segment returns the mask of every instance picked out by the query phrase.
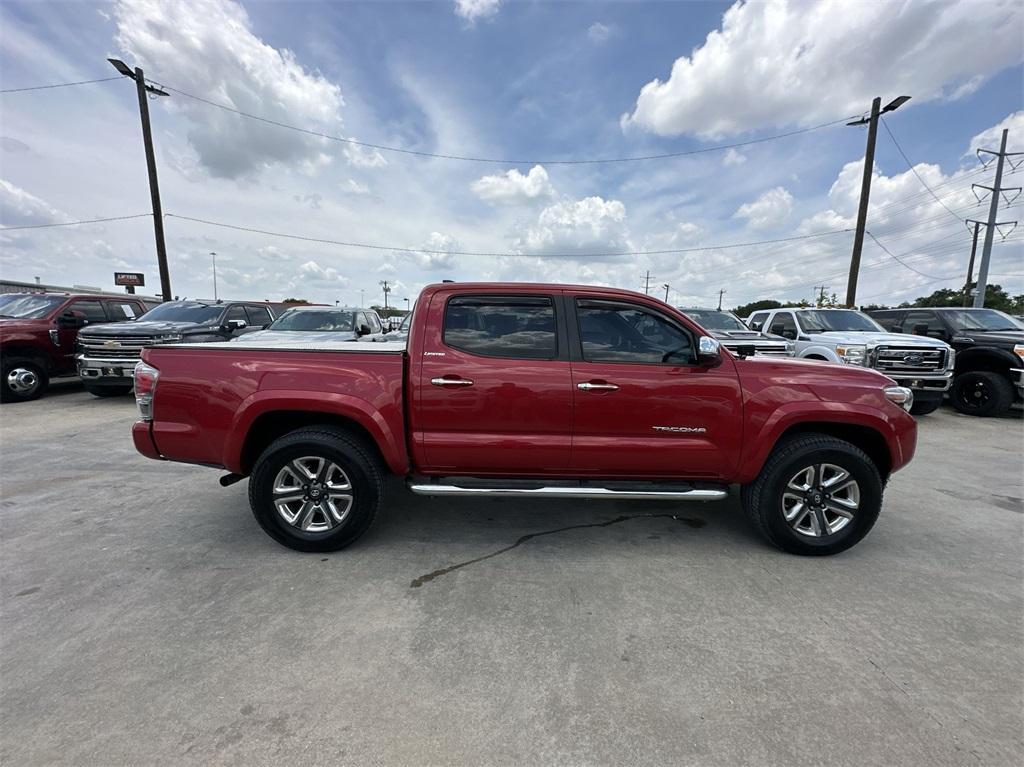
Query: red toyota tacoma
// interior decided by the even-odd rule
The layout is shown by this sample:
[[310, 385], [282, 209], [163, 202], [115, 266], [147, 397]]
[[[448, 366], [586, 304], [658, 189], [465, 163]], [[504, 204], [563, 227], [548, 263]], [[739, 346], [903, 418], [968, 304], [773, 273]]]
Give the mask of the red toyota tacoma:
[[839, 553], [865, 537], [879, 515], [886, 480], [912, 458], [916, 441], [911, 392], [876, 371], [810, 361], [732, 354], [680, 312], [653, 297], [616, 289], [559, 285], [446, 283], [426, 287], [416, 303], [407, 343], [353, 344], [315, 341], [263, 348], [229, 343], [183, 344], [145, 349], [134, 378], [141, 419], [132, 427], [135, 446], [145, 456], [224, 468], [223, 485], [248, 477], [250, 505], [259, 524], [278, 542], [300, 551], [330, 551], [351, 544], [370, 527], [382, 502], [385, 472], [406, 477], [411, 492], [431, 496], [470, 495], [706, 501], [726, 498], [730, 485], [740, 485], [745, 512], [768, 541], [789, 552], [816, 555]]

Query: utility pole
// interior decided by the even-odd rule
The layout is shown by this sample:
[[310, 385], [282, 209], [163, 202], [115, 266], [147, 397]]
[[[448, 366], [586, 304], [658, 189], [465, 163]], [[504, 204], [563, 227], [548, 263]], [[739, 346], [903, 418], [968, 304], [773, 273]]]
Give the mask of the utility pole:
[[650, 274], [649, 269], [646, 273], [645, 282], [645, 294], [649, 295], [650, 279]]
[[965, 308], [972, 305], [971, 288], [973, 276], [979, 229], [983, 222], [976, 220], [968, 220], [968, 224], [973, 223], [974, 225], [972, 244], [967, 273], [962, 304]]
[[668, 284], [662, 284], [665, 289], [665, 302], [668, 303], [669, 301], [669, 297], [670, 285]]
[[159, 96], [170, 95], [161, 89], [146, 84], [143, 70], [137, 66], [133, 71], [123, 62], [117, 59], [107, 59], [119, 73], [135, 80], [137, 91], [149, 181], [154, 223], [154, 230], [162, 296], [164, 301], [172, 301], [172, 296], [164, 235], [162, 210], [151, 130], [147, 92]]
[[822, 285], [820, 286], [814, 286], [813, 290], [819, 293], [819, 297], [818, 304], [819, 307], [823, 306], [825, 301], [824, 292], [831, 286]]
[[846, 297], [846, 307], [853, 308], [855, 304], [857, 287], [870, 193], [878, 123], [881, 114], [893, 111], [911, 98], [908, 96], [902, 96], [895, 99], [883, 108], [881, 108], [881, 97], [876, 97], [872, 103], [870, 117], [847, 123], [851, 126], [868, 124], [868, 134], [865, 155], [860, 199]]
[[[1006, 148], [1008, 136], [1008, 129], [1004, 129], [1002, 133], [1000, 149], [996, 152], [986, 149], [978, 149], [979, 154], [983, 152], [997, 156], [996, 172], [993, 186], [971, 185], [990, 190], [992, 196], [980, 264], [976, 291], [973, 303], [974, 308], [983, 308], [984, 304], [993, 239], [995, 230], [998, 225], [996, 221], [1000, 194], [1009, 189], [1001, 187], [1004, 163], [1005, 157], [1022, 155], [1024, 152], [1007, 153]], [[1015, 165], [1011, 162], [1011, 167], [1015, 168], [1019, 166], [1020, 162]], [[1019, 192], [1021, 188], [1014, 188]]]
[[213, 268], [213, 278], [214, 296], [214, 300], [218, 301], [217, 281], [216, 252], [209, 252], [212, 258]]
[[384, 301], [384, 309], [386, 313], [388, 309], [388, 294], [390, 293], [391, 289], [388, 284], [388, 280], [384, 280], [379, 283], [383, 287]]
[[723, 295], [727, 292], [725, 289], [720, 289], [718, 292], [719, 297], [718, 300], [718, 308], [719, 312], [722, 308], [722, 299]]

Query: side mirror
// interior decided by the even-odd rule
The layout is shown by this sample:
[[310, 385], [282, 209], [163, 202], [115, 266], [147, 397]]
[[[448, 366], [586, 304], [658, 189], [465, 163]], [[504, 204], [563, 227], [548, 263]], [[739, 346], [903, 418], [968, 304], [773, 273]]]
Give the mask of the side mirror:
[[709, 366], [714, 366], [721, 363], [721, 349], [720, 342], [713, 338], [706, 336], [700, 336], [698, 343], [698, 358], [701, 364]]
[[88, 324], [88, 320], [83, 312], [76, 310], [68, 310], [61, 314], [57, 319], [57, 323], [60, 327], [69, 328], [80, 328]]
[[363, 324], [359, 326], [357, 333], [360, 336], [370, 335], [371, 331], [370, 327], [366, 324]]
[[234, 332], [243, 329], [247, 327], [247, 323], [245, 320], [237, 319], [227, 321], [224, 327], [229, 332]]

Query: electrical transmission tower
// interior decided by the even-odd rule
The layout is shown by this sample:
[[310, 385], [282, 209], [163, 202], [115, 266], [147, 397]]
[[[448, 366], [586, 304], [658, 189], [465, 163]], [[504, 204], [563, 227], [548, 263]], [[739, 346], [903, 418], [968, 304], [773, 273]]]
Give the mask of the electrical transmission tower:
[[[1008, 191], [1017, 191], [1016, 195], [1006, 202], [1012, 202], [1021, 192], [1021, 187], [1001, 187], [1004, 164], [1007, 158], [1024, 155], [1024, 152], [1006, 152], [1008, 129], [1002, 131], [1000, 148], [998, 152], [987, 149], [978, 149], [977, 152], [980, 160], [982, 152], [996, 157], [996, 173], [992, 187], [972, 183], [972, 190], [976, 187], [990, 191], [991, 197], [988, 220], [984, 222], [968, 220], [968, 225], [975, 224], [975, 245], [972, 249], [970, 271], [968, 275], [968, 292], [973, 270], [973, 260], [979, 226], [985, 226], [985, 236], [982, 251], [976, 290], [973, 302], [974, 308], [982, 308], [984, 304], [991, 253], [995, 231], [1002, 226], [1016, 227], [1017, 222], [997, 222], [997, 218], [1000, 195]], [[1016, 163], [1010, 160], [1011, 169], [1016, 170], [1024, 161], [1019, 159]], [[1003, 239], [1010, 233], [1004, 235], [1000, 232]], [[982, 164], [987, 167], [983, 159]]]

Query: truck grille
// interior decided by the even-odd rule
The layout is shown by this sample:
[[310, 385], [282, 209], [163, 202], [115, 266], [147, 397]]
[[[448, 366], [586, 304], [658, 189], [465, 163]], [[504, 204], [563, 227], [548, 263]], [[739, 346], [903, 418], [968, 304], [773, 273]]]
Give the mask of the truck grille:
[[785, 345], [780, 344], [762, 343], [758, 343], [736, 339], [722, 341], [722, 345], [734, 352], [739, 346], [753, 346], [755, 350], [755, 354], [761, 356], [769, 356], [784, 357], [789, 356]]
[[883, 372], [900, 372], [915, 373], [944, 371], [946, 365], [946, 349], [931, 349], [916, 347], [903, 347], [881, 346], [874, 351], [874, 368]]
[[80, 352], [89, 357], [116, 359], [139, 359], [141, 350], [146, 347], [157, 343], [154, 339], [135, 336], [115, 337], [107, 336], [90, 338], [80, 333], [78, 339]]

